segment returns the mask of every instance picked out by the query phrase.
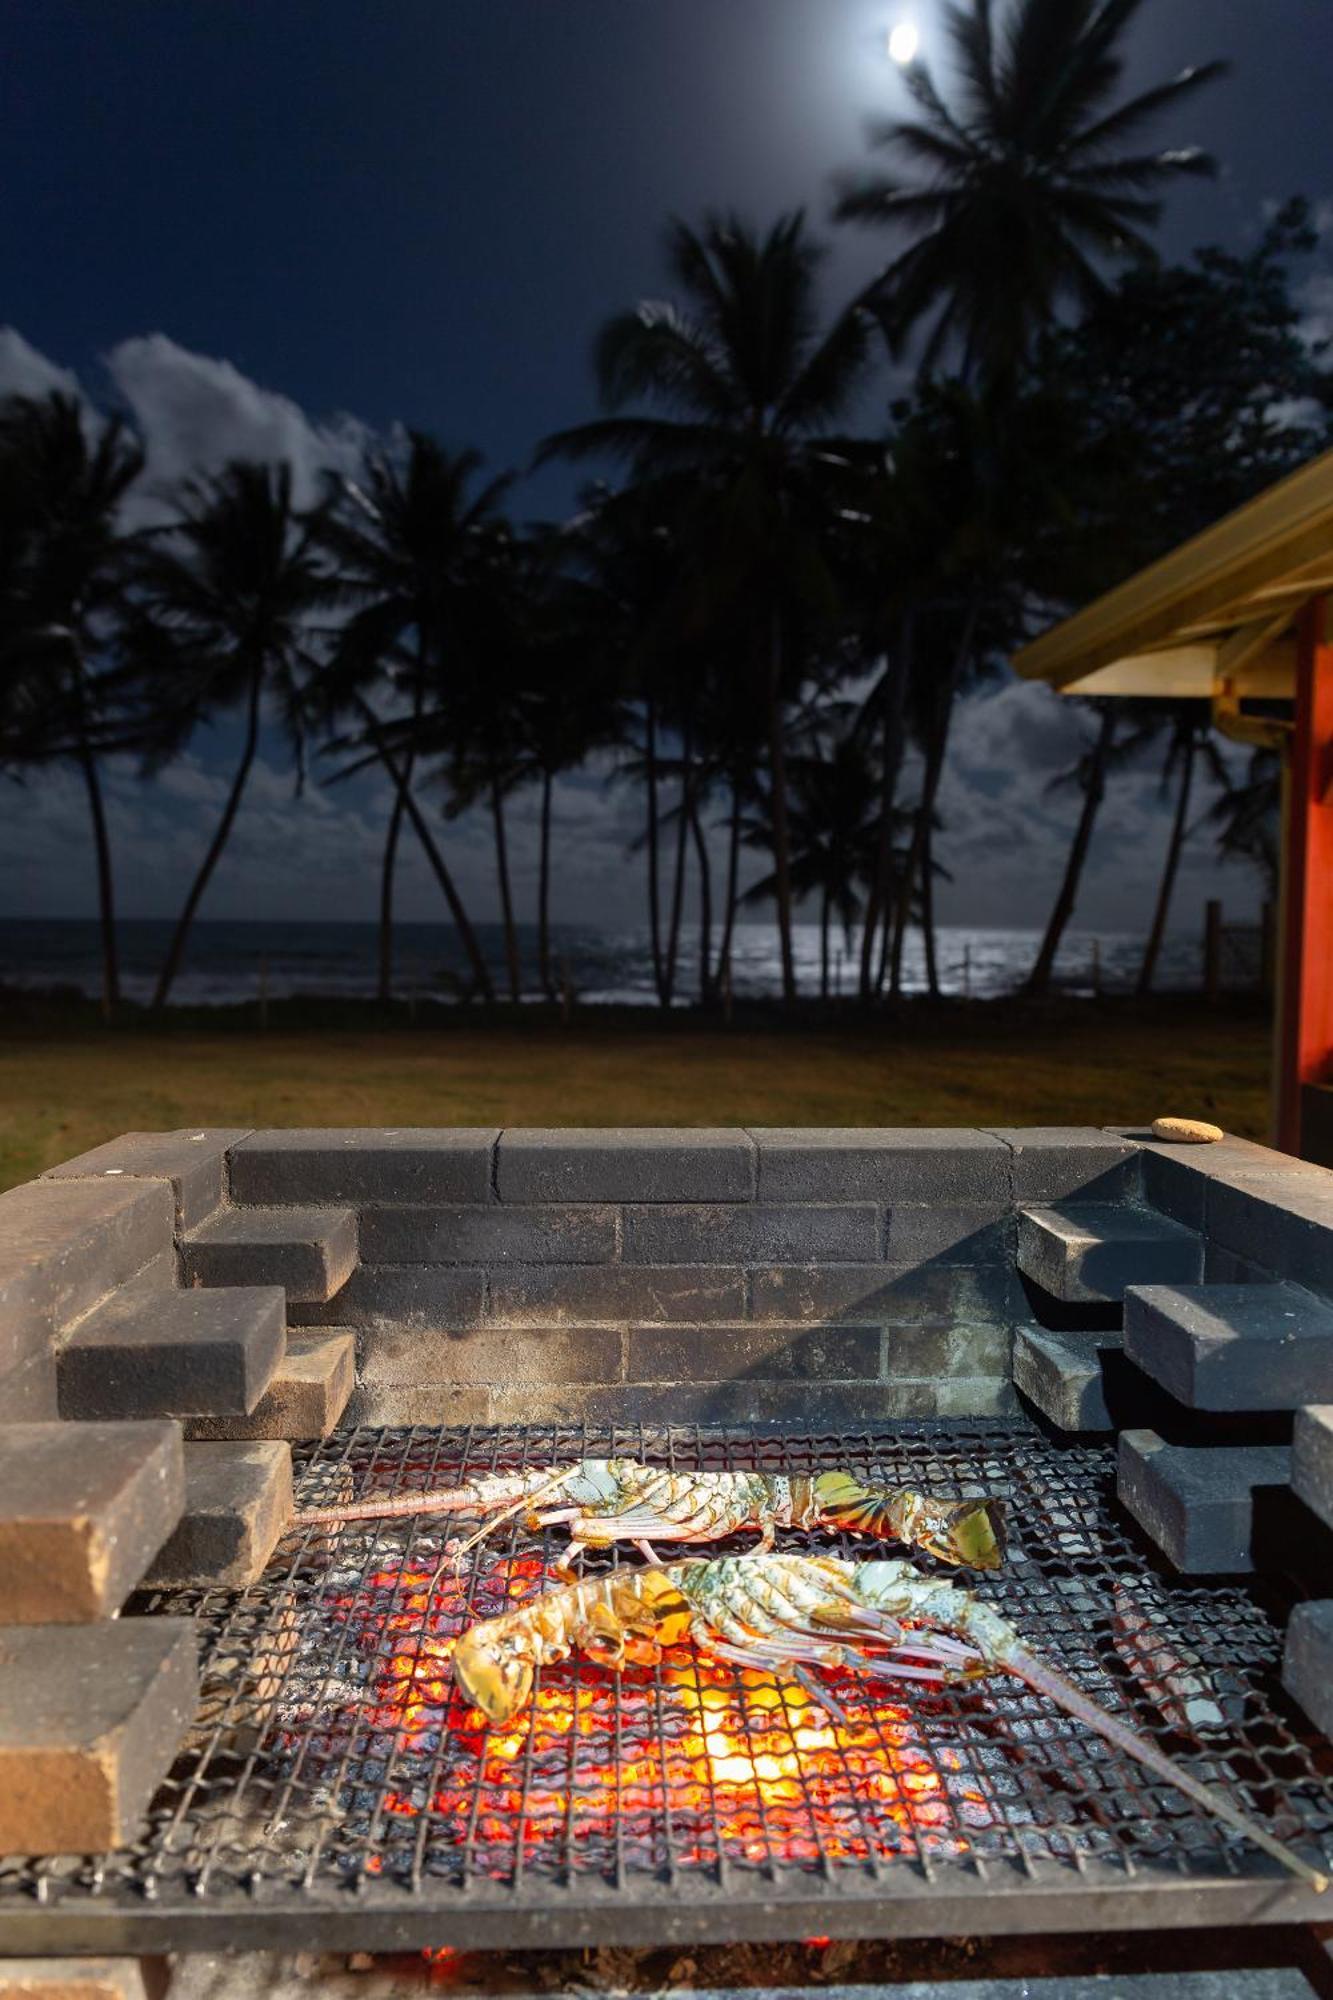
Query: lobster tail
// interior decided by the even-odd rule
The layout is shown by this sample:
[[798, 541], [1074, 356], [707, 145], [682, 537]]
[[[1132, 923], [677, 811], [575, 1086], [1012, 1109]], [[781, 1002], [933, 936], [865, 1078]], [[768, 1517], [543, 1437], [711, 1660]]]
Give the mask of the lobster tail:
[[856, 1533], [915, 1546], [951, 1565], [988, 1570], [1002, 1566], [1005, 1544], [1003, 1503], [997, 1499], [983, 1496], [954, 1502], [903, 1488], [872, 1487], [843, 1472], [820, 1474], [813, 1483], [820, 1521]]

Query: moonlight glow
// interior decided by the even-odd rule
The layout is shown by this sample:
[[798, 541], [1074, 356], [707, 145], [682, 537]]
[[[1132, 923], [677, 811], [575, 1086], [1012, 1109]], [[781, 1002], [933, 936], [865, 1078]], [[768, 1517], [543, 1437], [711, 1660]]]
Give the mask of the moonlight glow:
[[920, 38], [916, 25], [909, 20], [902, 20], [891, 29], [888, 39], [888, 53], [895, 63], [905, 66], [914, 60], [919, 50]]

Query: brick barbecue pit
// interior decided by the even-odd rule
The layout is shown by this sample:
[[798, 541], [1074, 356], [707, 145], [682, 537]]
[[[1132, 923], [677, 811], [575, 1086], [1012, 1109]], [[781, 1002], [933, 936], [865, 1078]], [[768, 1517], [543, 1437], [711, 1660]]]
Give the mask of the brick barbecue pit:
[[0, 1953], [265, 1947], [303, 1948], [979, 1934], [1314, 1920], [1324, 1900], [1007, 1677], [956, 1690], [838, 1685], [845, 1724], [771, 1678], [677, 1654], [617, 1677], [585, 1661], [548, 1670], [524, 1724], [485, 1733], [447, 1680], [449, 1638], [542, 1584], [560, 1546], [508, 1526], [428, 1597], [455, 1516], [292, 1528], [297, 1507], [450, 1484], [461, 1474], [607, 1455], [799, 1473], [843, 1465], [947, 1495], [1000, 1492], [1012, 1523], [1007, 1565], [978, 1588], [1090, 1693], [1313, 1859], [1333, 1860], [1333, 1567], [1333, 1175], [1238, 1141], [1187, 1149], [1099, 1131], [475, 1132], [446, 1131], [133, 1134], [0, 1199], [0, 1847]]

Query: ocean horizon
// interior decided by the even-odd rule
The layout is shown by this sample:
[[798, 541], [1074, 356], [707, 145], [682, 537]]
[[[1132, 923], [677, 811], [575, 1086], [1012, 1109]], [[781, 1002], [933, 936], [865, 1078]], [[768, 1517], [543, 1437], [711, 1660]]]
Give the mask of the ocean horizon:
[[[372, 922], [202, 920], [195, 925], [171, 1001], [178, 1006], [231, 1005], [266, 997], [371, 998], [378, 987], [378, 927]], [[647, 929], [553, 925], [550, 950], [558, 984], [567, 979], [580, 1005], [653, 1006], [657, 1004]], [[92, 997], [101, 990], [100, 933], [92, 919], [0, 919], [0, 986], [28, 990], [75, 989]], [[1018, 990], [1030, 967], [1042, 935], [1035, 929], [948, 926], [937, 932], [937, 957], [942, 991], [957, 997], [996, 998]], [[468, 965], [450, 924], [403, 922], [395, 927], [395, 992], [398, 997], [448, 1002], [462, 999], [468, 984]], [[1144, 948], [1142, 936], [1112, 931], [1070, 930], [1055, 966], [1057, 985], [1075, 995], [1132, 991]], [[169, 920], [131, 919], [117, 924], [124, 998], [148, 1002], [173, 929]], [[733, 942], [732, 990], [737, 1000], [779, 997], [782, 975], [773, 925], [738, 925]], [[1197, 989], [1202, 979], [1202, 940], [1178, 933], [1164, 944], [1157, 983], [1162, 991]], [[820, 940], [818, 925], [801, 923], [794, 936], [799, 989], [810, 998], [819, 992]], [[699, 996], [699, 938], [696, 926], [681, 935], [676, 1003], [687, 1006]], [[857, 991], [859, 938], [853, 937], [851, 951], [837, 932], [832, 949], [832, 991], [847, 996]], [[913, 929], [905, 942], [904, 987], [909, 995], [928, 991], [923, 936]], [[540, 1000], [536, 927], [518, 927], [525, 999]], [[476, 926], [499, 993], [507, 989], [503, 929], [496, 923]], [[1257, 954], [1241, 951], [1228, 979], [1236, 987], [1256, 983]]]

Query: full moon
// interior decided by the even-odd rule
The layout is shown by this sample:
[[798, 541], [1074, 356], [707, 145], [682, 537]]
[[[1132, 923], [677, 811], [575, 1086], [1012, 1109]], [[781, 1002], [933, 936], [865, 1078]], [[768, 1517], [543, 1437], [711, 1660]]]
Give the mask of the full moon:
[[888, 53], [895, 63], [905, 66], [914, 60], [919, 50], [920, 38], [917, 27], [910, 21], [901, 21], [891, 29], [888, 39]]

